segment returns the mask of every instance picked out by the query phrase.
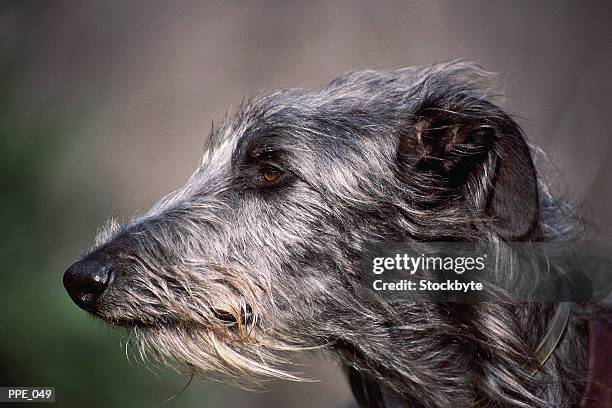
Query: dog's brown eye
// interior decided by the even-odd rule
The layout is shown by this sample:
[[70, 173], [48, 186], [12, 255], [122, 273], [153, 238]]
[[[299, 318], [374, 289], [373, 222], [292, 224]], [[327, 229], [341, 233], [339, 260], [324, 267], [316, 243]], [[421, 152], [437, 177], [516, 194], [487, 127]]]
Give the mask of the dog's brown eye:
[[271, 164], [264, 164], [261, 170], [261, 179], [265, 182], [270, 183], [275, 181], [280, 177], [282, 173], [280, 169], [275, 166]]

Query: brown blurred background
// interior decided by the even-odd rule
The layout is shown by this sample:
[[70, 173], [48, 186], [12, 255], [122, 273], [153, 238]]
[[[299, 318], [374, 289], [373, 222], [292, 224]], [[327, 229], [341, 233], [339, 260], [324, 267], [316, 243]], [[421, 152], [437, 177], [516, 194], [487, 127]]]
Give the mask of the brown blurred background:
[[[429, 1], [348, 2], [218, 1], [1, 1], [0, 6], [0, 178], [2, 188], [0, 204], [0, 268], [0, 385], [55, 385], [59, 407], [153, 406], [179, 390], [187, 380], [160, 369], [154, 375], [138, 363], [129, 364], [119, 343], [123, 335], [94, 321], [70, 302], [61, 285], [62, 270], [89, 245], [98, 225], [112, 214], [124, 219], [150, 206], [160, 196], [181, 185], [198, 163], [204, 137], [211, 125], [244, 96], [261, 89], [321, 85], [343, 71], [359, 68], [391, 68], [457, 59], [475, 60], [488, 70], [502, 72], [507, 109], [518, 116], [531, 141], [547, 152], [565, 178], [551, 180], [587, 213], [608, 243], [610, 223], [612, 128], [612, 3], [608, 1], [575, 2]], [[335, 364], [313, 359], [306, 371], [323, 382], [311, 384], [274, 384], [272, 393], [250, 393], [197, 381], [164, 407], [341, 407], [352, 401], [346, 384]]]

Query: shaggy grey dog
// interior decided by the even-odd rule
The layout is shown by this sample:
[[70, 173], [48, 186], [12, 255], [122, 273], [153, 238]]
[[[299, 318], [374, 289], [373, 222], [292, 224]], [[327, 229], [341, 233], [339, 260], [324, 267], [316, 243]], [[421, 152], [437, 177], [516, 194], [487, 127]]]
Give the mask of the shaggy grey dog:
[[545, 304], [404, 302], [363, 295], [359, 262], [362, 249], [369, 242], [487, 241], [502, 245], [507, 242], [556, 240], [567, 232], [560, 205], [542, 188], [521, 130], [512, 118], [489, 99], [489, 75], [468, 63], [448, 63], [429, 67], [382, 71], [354, 71], [339, 77], [320, 90], [291, 89], [249, 99], [210, 134], [202, 162], [185, 186], [165, 197], [149, 211], [124, 225], [111, 222], [98, 235], [95, 246], [66, 272], [64, 282], [75, 303], [111, 324], [129, 328], [138, 350], [186, 373], [243, 385], [271, 378], [301, 380], [287, 364], [296, 352], [319, 350], [335, 356], [345, 368], [358, 403], [363, 406], [462, 407], [550, 407], [576, 404], [585, 363], [583, 340], [584, 322], [573, 318], [553, 356], [541, 368], [535, 352], [555, 308]]

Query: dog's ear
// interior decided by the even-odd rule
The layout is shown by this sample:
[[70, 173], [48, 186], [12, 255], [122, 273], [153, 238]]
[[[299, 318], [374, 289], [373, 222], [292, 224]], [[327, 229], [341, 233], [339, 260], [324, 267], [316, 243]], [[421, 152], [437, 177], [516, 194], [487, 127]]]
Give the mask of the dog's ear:
[[398, 147], [398, 159], [403, 168], [415, 172], [424, 173], [442, 181], [446, 187], [460, 193], [491, 219], [490, 226], [501, 238], [511, 241], [524, 239], [536, 230], [539, 211], [537, 181], [535, 169], [522, 132], [517, 123], [499, 107], [481, 98], [463, 98], [458, 104], [425, 107], [418, 110], [407, 131], [401, 134]]

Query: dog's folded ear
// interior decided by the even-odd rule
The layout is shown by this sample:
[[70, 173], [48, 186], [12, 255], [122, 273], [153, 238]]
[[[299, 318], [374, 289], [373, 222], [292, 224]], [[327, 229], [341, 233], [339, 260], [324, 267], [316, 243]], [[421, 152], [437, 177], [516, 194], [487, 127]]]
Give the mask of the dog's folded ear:
[[443, 181], [444, 187], [462, 195], [469, 203], [490, 219], [489, 227], [502, 238], [509, 241], [522, 240], [536, 232], [539, 210], [536, 172], [522, 131], [515, 121], [498, 106], [482, 98], [469, 94], [456, 93], [451, 102], [425, 104], [417, 110], [407, 131], [401, 132], [398, 148], [398, 160], [402, 169], [411, 173], [417, 172]]

